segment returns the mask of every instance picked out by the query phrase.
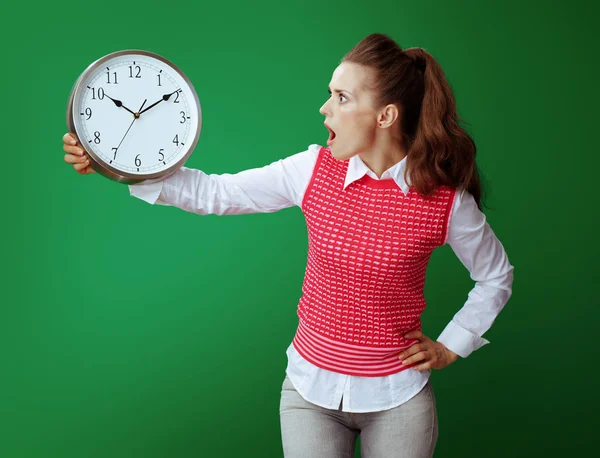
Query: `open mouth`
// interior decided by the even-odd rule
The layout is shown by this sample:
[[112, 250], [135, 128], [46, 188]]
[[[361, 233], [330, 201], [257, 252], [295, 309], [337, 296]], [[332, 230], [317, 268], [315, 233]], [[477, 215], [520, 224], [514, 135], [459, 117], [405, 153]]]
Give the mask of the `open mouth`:
[[329, 131], [329, 137], [327, 141], [327, 145], [329, 146], [332, 143], [336, 136], [336, 134], [333, 130], [328, 127], [327, 127]]

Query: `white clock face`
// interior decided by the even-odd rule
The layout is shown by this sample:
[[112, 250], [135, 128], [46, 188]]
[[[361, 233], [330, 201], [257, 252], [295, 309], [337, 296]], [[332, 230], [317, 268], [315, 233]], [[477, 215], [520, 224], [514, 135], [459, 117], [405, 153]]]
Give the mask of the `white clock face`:
[[105, 167], [135, 178], [159, 174], [172, 167], [185, 157], [196, 144], [201, 126], [201, 112], [197, 95], [188, 80], [173, 67], [159, 58], [143, 54], [127, 53], [112, 57], [103, 62], [99, 61], [84, 72], [73, 96], [73, 122], [81, 143], [96, 156], [95, 160]]

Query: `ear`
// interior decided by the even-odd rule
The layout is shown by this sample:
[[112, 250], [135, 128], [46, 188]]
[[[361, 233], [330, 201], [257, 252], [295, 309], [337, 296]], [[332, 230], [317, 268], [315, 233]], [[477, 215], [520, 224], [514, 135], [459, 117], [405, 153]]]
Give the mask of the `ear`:
[[378, 125], [381, 125], [381, 127], [388, 127], [392, 125], [399, 117], [399, 111], [396, 105], [392, 104], [388, 104], [387, 106], [382, 109], [378, 115], [377, 120]]

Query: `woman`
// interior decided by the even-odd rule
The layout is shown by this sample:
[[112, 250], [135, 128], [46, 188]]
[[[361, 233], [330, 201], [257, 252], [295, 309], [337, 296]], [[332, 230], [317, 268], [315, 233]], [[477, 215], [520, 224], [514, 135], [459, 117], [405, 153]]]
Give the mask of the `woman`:
[[[281, 393], [280, 416], [285, 457], [353, 457], [356, 439], [361, 434], [361, 457], [431, 457], [438, 438], [437, 412], [430, 377], [431, 369], [441, 369], [490, 342], [482, 338], [512, 294], [513, 267], [481, 210], [481, 187], [475, 160], [476, 146], [459, 124], [453, 94], [437, 61], [422, 48], [401, 49], [389, 36], [374, 33], [361, 41], [346, 55], [331, 77], [330, 97], [320, 109], [330, 134], [328, 149], [312, 143], [307, 150], [265, 166], [234, 174], [212, 175], [184, 167], [174, 175], [157, 183], [128, 186], [131, 194], [150, 203], [173, 206], [199, 214], [239, 214], [277, 211], [297, 204], [302, 209], [307, 222], [309, 247], [306, 272], [298, 308], [299, 326], [287, 353], [288, 363]], [[426, 267], [433, 249], [447, 242], [477, 282], [467, 300], [435, 342], [422, 333], [420, 316], [426, 306], [423, 294]], [[82, 174], [92, 173], [88, 159], [72, 134], [64, 135], [65, 161]]]

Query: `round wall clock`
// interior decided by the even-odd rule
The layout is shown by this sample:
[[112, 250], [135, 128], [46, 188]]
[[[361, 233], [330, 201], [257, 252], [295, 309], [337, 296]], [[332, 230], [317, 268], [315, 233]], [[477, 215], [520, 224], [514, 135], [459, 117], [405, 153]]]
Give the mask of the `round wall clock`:
[[193, 151], [198, 141], [202, 123], [202, 114], [199, 98], [191, 82], [179, 68], [165, 58], [150, 52], [138, 50], [124, 50], [109, 54], [90, 64], [75, 82], [67, 104], [67, 124], [69, 131], [75, 133], [90, 158], [90, 164], [95, 171], [112, 180], [127, 184], [158, 181], [163, 179], [180, 169]]

